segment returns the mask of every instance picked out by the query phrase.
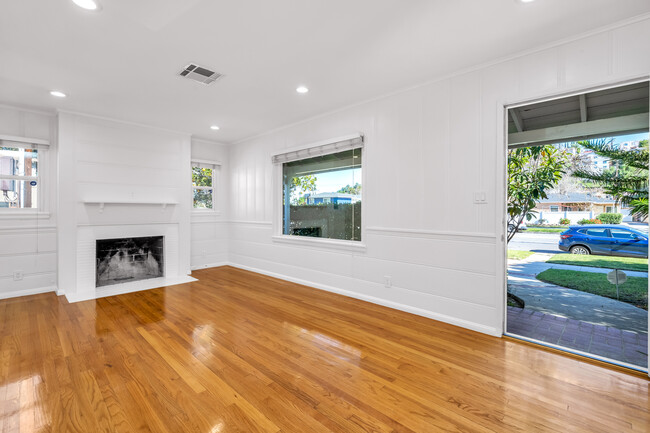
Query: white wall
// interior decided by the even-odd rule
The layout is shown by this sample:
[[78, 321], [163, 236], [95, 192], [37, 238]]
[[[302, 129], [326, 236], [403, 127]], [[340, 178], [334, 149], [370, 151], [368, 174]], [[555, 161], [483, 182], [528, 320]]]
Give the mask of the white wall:
[[[50, 146], [48, 152], [49, 166], [41, 165], [41, 180], [38, 192], [44, 196], [46, 208], [40, 209], [38, 214], [5, 209], [0, 209], [0, 298], [19, 296], [55, 290], [57, 258], [56, 247], [56, 127], [55, 118], [52, 114], [0, 105], [0, 135], [49, 140]], [[14, 281], [13, 275], [17, 270], [25, 273], [22, 280]]]
[[[504, 247], [503, 243], [504, 185], [504, 104], [520, 103], [645, 76], [650, 72], [650, 33], [646, 19], [466, 72], [393, 95], [342, 110], [236, 144], [230, 151], [231, 189], [231, 214], [230, 261], [237, 265], [381, 303], [496, 335], [502, 332], [504, 293]], [[365, 252], [274, 242], [274, 200], [280, 200], [274, 185], [271, 155], [285, 149], [356, 132], [365, 133], [363, 241], [368, 247]], [[474, 192], [487, 192], [487, 204], [474, 204]], [[392, 287], [384, 288], [384, 276], [392, 277]]]
[[[215, 176], [215, 207], [213, 211], [193, 211], [191, 217], [191, 269], [198, 269], [222, 265], [228, 261], [228, 232], [229, 172], [228, 167], [229, 147], [223, 144], [193, 138], [191, 145], [192, 160], [209, 161], [219, 163]], [[188, 173], [188, 183], [190, 181]]]
[[[99, 228], [106, 227], [123, 226], [131, 232], [134, 226], [172, 226], [177, 229], [178, 263], [174, 263], [174, 269], [183, 274], [190, 274], [190, 211], [191, 207], [190, 172], [190, 135], [70, 113], [59, 113], [59, 198], [58, 250], [59, 254], [58, 275], [59, 287], [69, 299], [82, 298], [78, 292], [78, 264], [87, 259], [78, 256], [78, 236], [81, 228], [95, 227]], [[114, 201], [133, 202], [129, 204], [106, 204], [103, 212], [98, 204], [84, 203], [88, 201]], [[177, 203], [166, 207], [145, 202], [160, 202]]]

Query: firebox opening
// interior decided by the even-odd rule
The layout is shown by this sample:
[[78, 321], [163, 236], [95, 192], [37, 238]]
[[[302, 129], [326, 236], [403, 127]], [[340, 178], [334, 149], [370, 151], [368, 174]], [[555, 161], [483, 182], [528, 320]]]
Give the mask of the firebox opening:
[[164, 236], [143, 237], [112, 239], [96, 240], [96, 287], [125, 283], [164, 276]]

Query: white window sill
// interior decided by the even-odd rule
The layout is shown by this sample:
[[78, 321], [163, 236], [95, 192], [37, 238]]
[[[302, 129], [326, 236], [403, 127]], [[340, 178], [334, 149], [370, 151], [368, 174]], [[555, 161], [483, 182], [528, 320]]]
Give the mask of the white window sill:
[[221, 211], [215, 210], [205, 210], [193, 209], [191, 213], [194, 216], [219, 216], [221, 215]]
[[0, 209], [0, 219], [50, 219], [51, 216], [50, 212], [40, 212], [32, 210], [18, 209]]
[[351, 241], [341, 240], [322, 238], [318, 238], [303, 236], [277, 235], [272, 237], [273, 242], [315, 247], [360, 252], [365, 252], [367, 248], [365, 244], [359, 241]]

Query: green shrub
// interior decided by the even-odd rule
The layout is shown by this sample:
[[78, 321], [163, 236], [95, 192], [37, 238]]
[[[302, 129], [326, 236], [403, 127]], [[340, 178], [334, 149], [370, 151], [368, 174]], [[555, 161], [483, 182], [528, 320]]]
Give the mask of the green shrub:
[[596, 218], [607, 224], [620, 224], [622, 220], [623, 215], [618, 213], [602, 213]]
[[598, 219], [581, 219], [583, 220], [579, 220], [578, 223], [579, 225], [598, 224], [602, 224], [602, 221]]
[[560, 224], [563, 225], [568, 225], [570, 224], [570, 220], [567, 218], [561, 218], [559, 221]]

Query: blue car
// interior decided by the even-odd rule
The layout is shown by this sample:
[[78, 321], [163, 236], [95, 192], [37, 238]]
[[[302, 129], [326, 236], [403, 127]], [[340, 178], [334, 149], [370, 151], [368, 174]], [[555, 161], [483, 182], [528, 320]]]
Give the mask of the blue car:
[[636, 230], [631, 229], [620, 225], [586, 225], [582, 226], [572, 226], [567, 230], [560, 234], [559, 249], [563, 251], [568, 251], [574, 254], [587, 254], [621, 256], [634, 257], [648, 257], [648, 235]]

